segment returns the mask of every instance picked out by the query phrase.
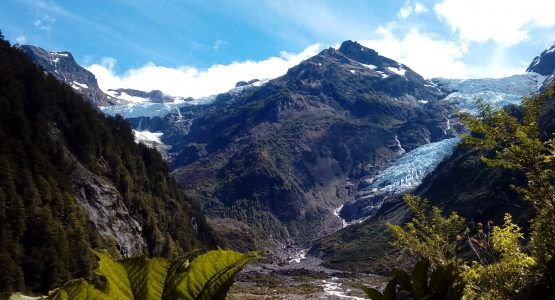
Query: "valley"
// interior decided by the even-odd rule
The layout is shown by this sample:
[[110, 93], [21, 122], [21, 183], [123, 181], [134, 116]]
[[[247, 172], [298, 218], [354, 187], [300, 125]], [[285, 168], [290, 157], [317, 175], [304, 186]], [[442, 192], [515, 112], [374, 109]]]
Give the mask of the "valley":
[[[194, 247], [195, 242], [206, 248], [216, 246], [242, 251], [265, 250], [262, 261], [248, 266], [238, 275], [227, 299], [364, 299], [361, 285], [383, 289], [392, 266], [410, 266], [415, 260], [391, 246], [386, 223], [404, 224], [411, 216], [401, 196], [407, 192], [425, 196], [448, 212], [457, 211], [466, 218], [477, 221], [501, 220], [503, 211], [514, 212], [516, 223], [525, 224], [531, 215], [522, 200], [508, 187], [522, 179], [515, 174], [486, 168], [480, 160], [481, 152], [460, 146], [461, 135], [469, 132], [459, 120], [458, 112], [477, 113], [477, 99], [495, 108], [507, 107], [517, 112], [522, 98], [542, 90], [555, 78], [555, 65], [548, 65], [554, 51], [547, 50], [534, 60], [525, 74], [493, 79], [426, 79], [405, 65], [352, 41], [345, 41], [339, 47], [326, 49], [291, 68], [281, 78], [244, 81], [226, 93], [196, 99], [170, 96], [159, 90], [143, 91], [121, 88], [102, 92], [91, 73], [76, 64], [70, 52], [50, 52], [34, 46], [17, 47], [66, 87], [56, 87], [69, 103], [75, 102], [72, 90], [95, 105], [74, 108], [79, 113], [85, 112], [95, 122], [78, 125], [89, 128], [100, 128], [95, 134], [106, 137], [114, 146], [102, 146], [100, 139], [85, 137], [87, 147], [80, 148], [80, 135], [62, 126], [68, 120], [58, 115], [44, 127], [57, 125], [44, 132], [44, 138], [61, 143], [64, 158], [73, 169], [68, 190], [83, 208], [92, 233], [80, 240], [80, 246], [101, 245], [123, 258], [143, 254], [176, 256]], [[111, 152], [120, 138], [125, 146], [121, 153], [128, 161], [119, 161]], [[542, 128], [550, 133], [552, 110], [546, 109]], [[101, 114], [108, 115], [119, 131], [110, 132]], [[509, 203], [508, 199], [518, 199], [519, 203]], [[148, 178], [133, 177], [136, 172]]]

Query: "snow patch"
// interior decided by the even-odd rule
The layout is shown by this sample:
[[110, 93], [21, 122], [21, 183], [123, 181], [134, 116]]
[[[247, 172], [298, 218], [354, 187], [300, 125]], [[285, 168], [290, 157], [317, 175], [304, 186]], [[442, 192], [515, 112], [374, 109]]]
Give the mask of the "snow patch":
[[163, 134], [162, 132], [139, 131], [138, 131], [133, 129], [133, 131], [135, 138], [135, 142], [138, 143], [143, 143], [147, 145], [151, 145], [152, 143], [161, 144], [162, 144], [161, 138]]
[[360, 64], [367, 68], [371, 69], [372, 70], [376, 70], [378, 67], [376, 65], [368, 64]]
[[389, 75], [381, 71], [376, 71], [377, 74], [381, 76], [381, 78], [382, 78], [384, 79], [389, 77]]
[[70, 56], [66, 53], [58, 52], [51, 52], [51, 54], [53, 54], [55, 56], [65, 57], [69, 57]]
[[86, 84], [80, 83], [76, 81], [72, 81], [72, 85], [71, 85], [73, 89], [79, 90], [83, 88], [84, 89], [88, 89], [88, 85]]
[[121, 92], [119, 96], [115, 96], [116, 93], [114, 91], [114, 93], [110, 95], [113, 96], [123, 100], [127, 101], [131, 103], [139, 103], [150, 102], [150, 98], [146, 98], [135, 96], [130, 95], [124, 92]]
[[392, 67], [387, 67], [388, 70], [396, 74], [401, 76], [405, 76], [406, 71], [407, 70], [401, 67], [394, 68]]
[[[171, 113], [180, 114], [179, 108], [183, 107], [197, 105], [207, 105], [213, 103], [216, 99], [218, 95], [211, 95], [213, 96], [203, 97], [191, 100], [178, 97], [171, 103], [162, 103], [144, 102], [146, 101], [125, 104], [123, 105], [116, 105], [103, 107], [99, 107], [103, 113], [112, 116], [118, 114], [125, 118], [150, 117], [163, 117]], [[254, 87], [258, 87], [265, 84], [270, 80], [267, 79], [261, 80], [248, 85], [237, 87], [229, 91], [227, 94], [236, 95], [243, 91]], [[108, 94], [115, 97], [121, 98], [121, 96], [114, 96], [114, 91], [108, 91]]]

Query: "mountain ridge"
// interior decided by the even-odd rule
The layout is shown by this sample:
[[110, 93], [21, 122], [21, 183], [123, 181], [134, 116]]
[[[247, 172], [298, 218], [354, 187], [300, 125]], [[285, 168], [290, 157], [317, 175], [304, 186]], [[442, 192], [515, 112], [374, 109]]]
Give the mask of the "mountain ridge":
[[0, 291], [31, 291], [35, 293], [44, 293], [73, 278], [89, 276], [94, 264], [89, 248], [103, 248], [115, 257], [127, 257], [143, 254], [176, 257], [198, 245], [211, 248], [216, 243], [198, 205], [187, 197], [170, 175], [167, 166], [157, 151], [135, 142], [129, 124], [120, 117], [106, 117], [89, 101], [33, 63], [27, 55], [4, 40], [0, 40], [0, 125], [0, 205], [1, 209], [0, 262], [3, 268], [0, 284]]
[[[198, 110], [205, 110], [194, 117], [186, 131], [173, 133], [165, 138], [177, 153], [170, 154], [170, 163], [178, 180], [190, 191], [196, 191], [205, 201], [205, 210], [214, 217], [234, 217], [261, 230], [275, 229], [274, 235], [283, 239], [302, 243], [342, 225], [340, 220], [332, 212], [348, 198], [352, 184], [348, 179], [357, 180], [380, 169], [403, 152], [411, 150], [422, 144], [440, 140], [447, 136], [454, 136], [454, 131], [446, 123], [448, 108], [437, 102], [444, 94], [433, 82], [424, 80], [410, 69], [390, 60], [374, 69], [348, 57], [338, 50], [328, 49], [292, 68], [283, 76], [237, 96], [219, 96], [214, 103]], [[258, 208], [249, 215], [258, 215], [259, 221], [242, 216], [245, 205]], [[184, 117], [191, 108], [182, 107], [179, 111]], [[391, 71], [394, 65], [404, 70]]]

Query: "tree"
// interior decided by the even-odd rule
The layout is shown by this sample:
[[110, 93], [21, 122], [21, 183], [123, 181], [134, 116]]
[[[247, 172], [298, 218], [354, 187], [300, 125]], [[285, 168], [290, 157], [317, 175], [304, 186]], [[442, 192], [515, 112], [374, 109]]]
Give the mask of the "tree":
[[406, 230], [401, 226], [393, 224], [387, 224], [394, 238], [392, 244], [399, 247], [406, 249], [430, 260], [433, 266], [445, 265], [452, 262], [457, 263], [457, 255], [463, 242], [463, 238], [466, 234], [468, 230], [465, 225], [465, 219], [460, 216], [455, 212], [452, 213], [446, 218], [442, 216], [442, 210], [437, 207], [430, 208], [427, 200], [417, 196], [411, 195], [405, 195], [404, 199], [414, 215], [411, 221], [405, 224]]
[[[542, 140], [539, 129], [538, 119], [546, 102], [553, 97], [553, 88], [549, 87], [545, 92], [524, 98], [522, 102], [522, 113], [515, 113], [504, 109], [494, 110], [492, 106], [483, 102], [478, 103], [479, 115], [461, 114], [461, 118], [471, 133], [464, 136], [463, 144], [487, 151], [482, 159], [488, 166], [520, 171], [526, 176], [526, 184], [521, 186], [513, 186], [537, 211], [531, 222], [529, 245], [530, 252], [526, 252], [522, 244], [524, 237], [519, 226], [514, 224], [510, 215], [506, 214], [503, 226], [495, 226], [490, 230], [478, 224], [478, 231], [465, 237], [478, 259], [470, 262], [458, 257], [460, 245], [452, 236], [464, 228], [464, 220], [453, 213], [449, 218], [442, 217], [441, 210], [433, 206], [430, 215], [427, 201], [415, 196], [406, 196], [405, 199], [415, 216], [405, 227], [390, 225], [394, 238], [393, 244], [406, 248], [436, 263], [436, 268], [443, 268], [445, 263], [460, 262], [458, 271], [466, 286], [464, 291], [466, 299], [537, 299], [555, 296], [555, 221], [555, 143], [555, 139]], [[405, 276], [397, 272], [392, 280], [395, 289], [388, 287], [382, 296], [374, 293], [377, 299], [386, 299], [385, 294], [392, 291], [399, 292], [403, 286], [402, 281]]]
[[493, 110], [491, 106], [484, 103], [480, 104], [479, 115], [462, 114], [461, 117], [472, 133], [464, 137], [464, 144], [493, 152], [491, 156], [485, 156], [481, 159], [489, 166], [521, 171], [527, 177], [526, 186], [513, 186], [536, 209], [537, 215], [532, 219], [531, 242], [532, 251], [544, 266], [549, 265], [555, 254], [555, 220], [555, 138], [543, 141], [539, 133], [538, 120], [543, 106], [553, 95], [553, 89], [552, 85], [545, 92], [527, 97], [522, 101], [523, 113], [521, 118], [511, 115], [506, 110]]

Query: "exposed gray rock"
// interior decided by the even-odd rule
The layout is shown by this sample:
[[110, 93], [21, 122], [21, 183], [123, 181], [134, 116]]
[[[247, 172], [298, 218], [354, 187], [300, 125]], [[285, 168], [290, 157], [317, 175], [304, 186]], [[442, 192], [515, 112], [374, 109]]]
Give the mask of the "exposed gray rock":
[[89, 220], [95, 227], [102, 237], [114, 241], [120, 253], [124, 258], [138, 256], [147, 253], [146, 244], [142, 235], [142, 229], [138, 222], [130, 216], [129, 212], [120, 195], [116, 188], [111, 183], [99, 176], [92, 173], [83, 167], [80, 163], [76, 162], [75, 168], [72, 173], [73, 183], [75, 187], [77, 201], [79, 202], [84, 209]]
[[107, 91], [113, 91], [115, 96], [118, 97], [123, 93], [125, 93], [130, 96], [144, 98], [151, 102], [157, 103], [161, 103], [174, 102], [175, 98], [169, 95], [165, 95], [162, 91], [158, 90], [153, 90], [149, 92], [139, 90], [131, 89], [120, 88], [116, 89], [111, 89]]
[[33, 62], [41, 67], [56, 78], [70, 86], [78, 93], [93, 103], [102, 106], [118, 104], [119, 100], [104, 93], [99, 87], [96, 79], [94, 75], [83, 67], [76, 63], [71, 53], [66, 51], [57, 52], [53, 51], [47, 51], [39, 47], [28, 45], [22, 45], [18, 47], [33, 60]]

